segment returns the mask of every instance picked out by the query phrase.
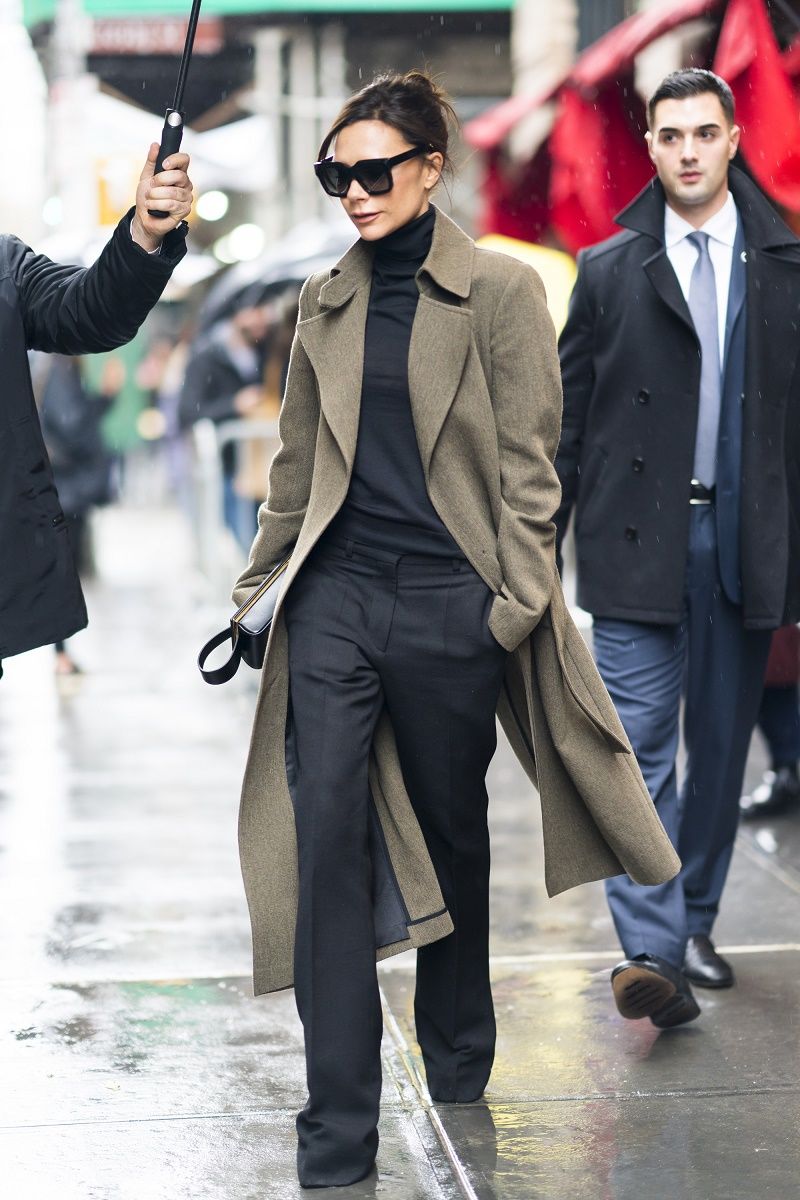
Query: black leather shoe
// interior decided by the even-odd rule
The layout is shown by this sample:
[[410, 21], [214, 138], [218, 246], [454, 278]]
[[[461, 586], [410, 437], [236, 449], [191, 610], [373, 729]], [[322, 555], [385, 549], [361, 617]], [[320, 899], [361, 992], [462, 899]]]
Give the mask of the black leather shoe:
[[732, 986], [735, 980], [731, 965], [717, 952], [710, 938], [704, 935], [693, 935], [688, 938], [683, 968], [684, 975], [696, 986], [711, 988], [724, 988]]
[[644, 954], [622, 962], [612, 971], [611, 982], [618, 1009], [623, 1017], [634, 1019], [648, 1016], [658, 1028], [670, 1028], [696, 1019], [701, 1011], [692, 993], [691, 988], [683, 972], [661, 957]]
[[761, 782], [750, 795], [743, 796], [740, 801], [740, 808], [742, 819], [748, 821], [764, 818], [785, 812], [800, 805], [800, 779], [797, 764], [789, 764], [765, 772]]
[[654, 1026], [661, 1029], [666, 1029], [688, 1023], [699, 1017], [701, 1010], [691, 990], [688, 980], [682, 975], [682, 983], [672, 998], [661, 1008], [651, 1014], [650, 1018]]

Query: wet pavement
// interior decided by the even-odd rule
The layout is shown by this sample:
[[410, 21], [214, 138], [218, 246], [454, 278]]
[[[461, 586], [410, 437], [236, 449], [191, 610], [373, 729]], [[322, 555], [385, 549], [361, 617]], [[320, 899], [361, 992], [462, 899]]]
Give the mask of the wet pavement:
[[[215, 690], [201, 683], [193, 662], [197, 647], [227, 617], [228, 605], [193, 572], [181, 519], [167, 510], [106, 511], [98, 523], [99, 578], [89, 589], [92, 627], [72, 643], [86, 674], [56, 686], [48, 649], [7, 663], [0, 699], [0, 1193], [16, 1200], [243, 1200], [305, 1196], [295, 1182], [293, 1116], [304, 1100], [302, 1044], [291, 991], [253, 1001], [249, 977], [249, 936], [235, 843], [238, 791], [254, 697], [252, 675]], [[738, 972], [732, 991], [700, 993], [703, 1015], [695, 1025], [660, 1033], [648, 1022], [623, 1022], [612, 1005], [607, 970], [620, 957], [600, 884], [549, 901], [543, 889], [537, 801], [503, 742], [490, 773], [493, 833], [493, 979], [499, 1030], [496, 1067], [484, 1100], [470, 1106], [432, 1105], [424, 1088], [412, 1020], [413, 954], [402, 955], [381, 966], [386, 1021], [379, 1175], [333, 1195], [410, 1200], [635, 1200], [800, 1197], [800, 813], [742, 829], [716, 935]], [[763, 769], [763, 750], [754, 743], [748, 775], [752, 784]]]

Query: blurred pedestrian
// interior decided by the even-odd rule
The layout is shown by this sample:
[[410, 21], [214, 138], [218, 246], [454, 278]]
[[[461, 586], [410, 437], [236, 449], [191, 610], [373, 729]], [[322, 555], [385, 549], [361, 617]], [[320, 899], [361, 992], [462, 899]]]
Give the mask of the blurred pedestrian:
[[256, 992], [293, 985], [305, 1035], [308, 1100], [297, 1119], [299, 1179], [307, 1188], [348, 1184], [371, 1173], [378, 1144], [382, 1020], [375, 959], [418, 947], [415, 1018], [431, 1096], [439, 1102], [472, 1102], [482, 1094], [493, 1064], [495, 1028], [488, 959], [489, 849], [485, 774], [496, 745], [496, 708], [529, 775], [538, 781], [545, 810], [547, 881], [551, 893], [625, 868], [650, 884], [668, 878], [679, 867], [590, 656], [566, 609], [555, 568], [553, 514], [560, 494], [553, 463], [562, 408], [555, 335], [536, 271], [508, 256], [482, 250], [429, 201], [448, 161], [449, 102], [429, 76], [416, 72], [378, 79], [347, 102], [322, 145], [316, 171], [325, 191], [338, 197], [361, 237], [333, 269], [313, 276], [304, 285], [280, 424], [281, 440], [250, 561], [235, 590], [238, 604], [290, 555], [271, 635], [243, 792], [240, 845], [253, 929]]
[[[261, 303], [254, 303], [245, 293], [241, 306], [230, 318], [217, 324], [190, 352], [180, 400], [180, 421], [185, 430], [199, 420], [210, 420], [216, 424], [245, 417], [257, 409], [263, 402], [263, 376], [266, 341], [270, 326], [269, 307]], [[251, 505], [246, 513], [235, 488], [238, 459], [236, 443], [229, 442], [222, 447], [221, 461], [223, 476], [223, 514], [226, 525], [246, 549], [252, 539]]]
[[[244, 421], [263, 422], [277, 422], [287, 377], [290, 353], [298, 316], [299, 290], [292, 286], [281, 298], [270, 305], [271, 325], [266, 344], [261, 402], [244, 415]], [[266, 497], [269, 465], [278, 446], [277, 439], [254, 435], [241, 441], [234, 488], [250, 518], [249, 542], [253, 538], [257, 529], [257, 516], [259, 507]]]
[[135, 381], [138, 388], [147, 395], [147, 408], [158, 409], [165, 375], [174, 350], [176, 339], [166, 333], [159, 333], [150, 340], [146, 353], [140, 361], [135, 372]]
[[[688, 69], [667, 76], [649, 101], [648, 147], [658, 175], [617, 219], [625, 232], [580, 254], [578, 276], [560, 346], [565, 396], [563, 430], [556, 463], [564, 496], [556, 519], [560, 545], [574, 507], [579, 604], [593, 614], [596, 661], [633, 745], [657, 808], [683, 862], [680, 878], [648, 890], [620, 877], [606, 883], [609, 903], [626, 958], [612, 973], [614, 996], [623, 1017], [650, 1017], [659, 1028], [692, 1020], [700, 1013], [689, 983], [721, 988], [733, 984], [732, 966], [716, 952], [711, 936], [732, 852], [747, 748], [760, 701], [771, 630], [800, 616], [800, 373], [795, 371], [800, 317], [800, 244], [746, 175], [729, 165], [739, 143], [732, 92], [724, 81], [706, 70]], [[675, 776], [681, 696], [688, 762], [680, 796]]]
[[770, 757], [770, 767], [751, 794], [742, 797], [741, 807], [744, 820], [755, 820], [798, 809], [800, 805], [800, 642], [800, 629], [795, 625], [780, 628], [773, 636], [767, 665], [764, 689], [757, 719], [757, 726], [766, 742]]
[[187, 366], [194, 333], [194, 324], [188, 319], [179, 330], [176, 338], [158, 338], [137, 371], [137, 383], [150, 393], [152, 406], [161, 415], [164, 457], [169, 487], [192, 518], [191, 456], [180, 418], [180, 405]]
[[[186, 217], [191, 210], [192, 188], [187, 173], [188, 155], [172, 155], [159, 175], [154, 174], [158, 146], [153, 144], [141, 175], [134, 207], [123, 218], [96, 263], [87, 269], [57, 265], [11, 236], [0, 236], [0, 355], [4, 394], [0, 417], [0, 659], [67, 638], [87, 623], [85, 604], [68, 544], [66, 525], [39, 426], [26, 351], [32, 349], [69, 355], [105, 351], [127, 342], [135, 334], [185, 252]], [[169, 214], [157, 220], [148, 213], [150, 206]]]
[[[125, 368], [119, 358], [108, 358], [103, 366], [99, 389], [95, 392], [85, 385], [81, 358], [56, 355], [44, 355], [44, 378], [39, 379], [41, 428], [53, 473], [74, 562], [80, 577], [85, 577], [93, 569], [89, 522], [92, 509], [109, 502], [112, 494], [112, 458], [102, 435], [102, 420], [124, 384]], [[55, 642], [57, 675], [79, 674], [79, 669], [66, 648], [64, 640]]]

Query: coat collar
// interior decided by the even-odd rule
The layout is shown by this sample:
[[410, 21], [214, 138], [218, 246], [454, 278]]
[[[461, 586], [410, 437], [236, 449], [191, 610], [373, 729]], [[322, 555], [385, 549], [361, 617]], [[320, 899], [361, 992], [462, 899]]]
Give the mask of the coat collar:
[[[433, 205], [435, 212], [435, 223], [430, 251], [417, 274], [417, 281], [424, 274], [430, 277], [436, 285], [462, 299], [466, 299], [470, 294], [475, 247], [473, 241], [449, 218]], [[357, 290], [371, 279], [373, 252], [369, 243], [360, 238], [331, 270], [331, 277], [320, 290], [319, 303], [323, 309], [337, 308], [347, 302]]]
[[[731, 167], [729, 171], [729, 187], [742, 219], [748, 246], [760, 249], [769, 249], [797, 243], [797, 239], [756, 185], [739, 168]], [[663, 246], [665, 197], [663, 187], [655, 176], [629, 205], [614, 220], [623, 227], [653, 238]]]

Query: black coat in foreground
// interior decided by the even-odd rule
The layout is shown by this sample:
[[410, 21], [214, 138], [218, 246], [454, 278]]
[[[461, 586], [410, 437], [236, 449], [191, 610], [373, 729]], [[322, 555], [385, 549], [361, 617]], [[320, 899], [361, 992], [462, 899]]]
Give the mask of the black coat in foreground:
[[[655, 178], [617, 219], [626, 231], [580, 253], [578, 276], [559, 346], [564, 390], [563, 426], [556, 466], [564, 494], [556, 518], [559, 547], [575, 508], [579, 604], [594, 615], [653, 623], [678, 623], [682, 614], [690, 512], [689, 497], [698, 411], [700, 351], [690, 314], [664, 246], [664, 191]], [[743, 404], [740, 548], [744, 627], [764, 630], [800, 620], [800, 244], [751, 180], [732, 167], [729, 182], [745, 232], [747, 277], [745, 377]]]
[[185, 253], [185, 223], [165, 238], [160, 254], [150, 256], [132, 240], [129, 232], [132, 210], [123, 218], [97, 262], [87, 269], [56, 264], [9, 235], [0, 237], [0, 373], [2, 377], [2, 400], [0, 404], [0, 659], [66, 638], [85, 626], [88, 617], [68, 543], [66, 527], [41, 433], [31, 382], [27, 350], [76, 354], [106, 351], [130, 341], [160, 296], [173, 270]]

